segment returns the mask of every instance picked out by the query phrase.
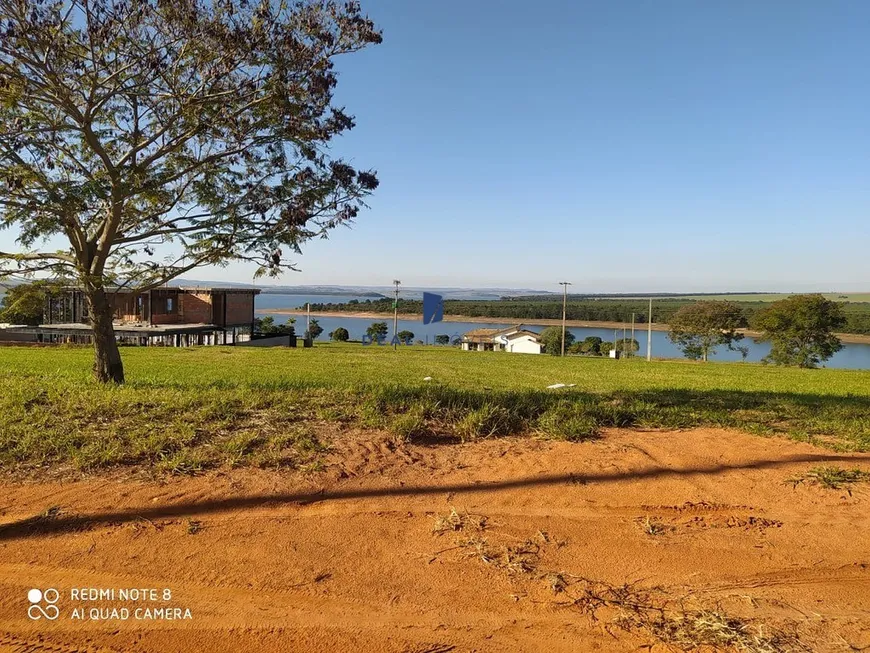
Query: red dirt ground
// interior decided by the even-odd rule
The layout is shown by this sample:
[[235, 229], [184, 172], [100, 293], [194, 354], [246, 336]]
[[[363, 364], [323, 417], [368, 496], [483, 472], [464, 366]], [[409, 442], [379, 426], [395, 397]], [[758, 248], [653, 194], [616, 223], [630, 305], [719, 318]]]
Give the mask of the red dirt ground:
[[[576, 444], [510, 439], [441, 446], [398, 445], [378, 433], [352, 433], [337, 443], [324, 472], [304, 474], [243, 469], [160, 482], [101, 476], [71, 481], [4, 481], [0, 486], [0, 651], [92, 652], [292, 651], [440, 653], [450, 651], [602, 651], [671, 650], [643, 623], [626, 630], [615, 623], [625, 606], [583, 612], [582, 589], [635, 583], [633, 591], [650, 591], [654, 600], [682, 600], [686, 610], [718, 610], [769, 632], [784, 632], [796, 650], [839, 651], [870, 649], [870, 489], [828, 490], [805, 482], [793, 486], [787, 480], [823, 463], [870, 470], [870, 456], [840, 454], [793, 442], [725, 431], [647, 432], [613, 430], [596, 442]], [[72, 620], [72, 610], [123, 607], [176, 607], [190, 610], [191, 620]], [[167, 588], [173, 596], [168, 603], [82, 602], [71, 599], [72, 588]], [[58, 589], [58, 620], [28, 619], [28, 589]], [[460, 530], [433, 531], [438, 519], [454, 510], [465, 517]]]

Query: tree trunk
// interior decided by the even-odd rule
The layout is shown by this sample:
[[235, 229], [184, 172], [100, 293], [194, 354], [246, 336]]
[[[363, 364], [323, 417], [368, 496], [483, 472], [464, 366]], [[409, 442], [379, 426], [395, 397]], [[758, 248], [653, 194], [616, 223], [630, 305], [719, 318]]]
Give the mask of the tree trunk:
[[96, 288], [88, 291], [87, 295], [95, 354], [95, 360], [93, 369], [96, 380], [105, 383], [111, 382], [118, 383], [124, 383], [124, 375], [123, 366], [113, 327], [113, 308], [103, 288]]

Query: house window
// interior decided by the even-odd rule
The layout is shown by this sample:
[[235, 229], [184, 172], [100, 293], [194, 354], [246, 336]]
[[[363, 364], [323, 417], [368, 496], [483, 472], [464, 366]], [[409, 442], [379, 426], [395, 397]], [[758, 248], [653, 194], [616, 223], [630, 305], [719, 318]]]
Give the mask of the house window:
[[166, 313], [169, 314], [174, 313], [174, 298], [172, 297], [167, 297], [166, 300]]

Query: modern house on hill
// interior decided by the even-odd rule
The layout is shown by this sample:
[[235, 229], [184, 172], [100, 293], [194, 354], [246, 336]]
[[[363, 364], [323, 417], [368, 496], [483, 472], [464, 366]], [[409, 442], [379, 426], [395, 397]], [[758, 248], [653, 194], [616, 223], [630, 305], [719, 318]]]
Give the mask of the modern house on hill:
[[[260, 290], [255, 288], [191, 287], [162, 287], [140, 292], [118, 289], [109, 293], [115, 310], [114, 330], [119, 340], [132, 344], [182, 346], [197, 344], [229, 344], [248, 339], [255, 323], [254, 300]], [[35, 327], [16, 327], [15, 332], [32, 335], [37, 342], [72, 342], [85, 343], [90, 341], [87, 304], [83, 291], [76, 287], [67, 287], [59, 294], [46, 297], [43, 324]]]
[[461, 347], [463, 351], [505, 351], [515, 353], [528, 353], [539, 354], [543, 351], [538, 333], [523, 328], [523, 324], [512, 327], [501, 329], [491, 329], [485, 328], [475, 329], [466, 333], [462, 338]]
[[[116, 324], [144, 326], [205, 324], [221, 327], [232, 327], [251, 326], [254, 321], [254, 298], [261, 290], [252, 288], [188, 287], [162, 287], [138, 293], [124, 290], [114, 291], [111, 295], [115, 311]], [[43, 324], [87, 323], [87, 304], [83, 291], [77, 288], [65, 288], [60, 296], [47, 297]]]

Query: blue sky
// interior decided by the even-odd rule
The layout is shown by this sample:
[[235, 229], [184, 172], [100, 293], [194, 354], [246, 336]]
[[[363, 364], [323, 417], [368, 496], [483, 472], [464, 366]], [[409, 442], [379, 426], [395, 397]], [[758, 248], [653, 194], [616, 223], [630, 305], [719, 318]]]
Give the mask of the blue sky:
[[[388, 284], [395, 277], [409, 285], [531, 287], [558, 290], [558, 280], [571, 280], [578, 291], [870, 289], [866, 248], [870, 202], [870, 92], [868, 81], [870, 3], [787, 0], [708, 2], [673, 0], [604, 2], [491, 0], [362, 0], [363, 7], [384, 31], [384, 44], [342, 59], [337, 101], [357, 117], [357, 128], [335, 144], [335, 152], [379, 171], [381, 186], [352, 229], [339, 229], [329, 240], [310, 243], [299, 261], [303, 273], [283, 275], [280, 284]], [[251, 269], [236, 265], [190, 276], [220, 280], [249, 281]], [[0, 248], [10, 236], [0, 232]]]

